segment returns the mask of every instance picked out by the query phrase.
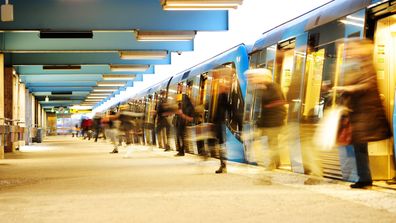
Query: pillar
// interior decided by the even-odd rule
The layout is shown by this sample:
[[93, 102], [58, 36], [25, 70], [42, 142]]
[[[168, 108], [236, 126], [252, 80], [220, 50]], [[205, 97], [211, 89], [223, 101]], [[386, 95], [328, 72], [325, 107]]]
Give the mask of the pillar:
[[[4, 69], [4, 117], [9, 120], [14, 120], [13, 113], [13, 101], [14, 97], [13, 92], [14, 94], [13, 87], [13, 70], [11, 67], [7, 67], [5, 68]], [[7, 143], [9, 144], [4, 147], [4, 152], [13, 152], [14, 148], [14, 147], [13, 143]], [[7, 123], [12, 126], [15, 124], [14, 121], [8, 121]]]
[[[4, 125], [4, 88], [1, 88], [0, 91], [0, 125]], [[4, 86], [4, 54], [0, 54], [0, 86]], [[0, 145], [0, 159], [4, 159], [4, 146]]]

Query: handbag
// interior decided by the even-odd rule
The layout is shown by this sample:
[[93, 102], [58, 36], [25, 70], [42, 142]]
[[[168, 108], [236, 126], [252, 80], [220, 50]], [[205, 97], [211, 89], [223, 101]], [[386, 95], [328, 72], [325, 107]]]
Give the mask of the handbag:
[[[315, 131], [314, 142], [321, 150], [328, 151], [332, 149], [338, 145], [350, 145], [352, 138], [352, 127], [350, 122], [350, 118], [349, 114], [351, 111], [349, 108], [343, 105], [336, 105], [336, 89], [337, 88], [333, 88], [332, 100], [332, 104], [331, 108], [325, 111], [324, 115]], [[338, 82], [339, 73], [339, 69], [341, 61], [337, 61], [337, 67], [335, 73], [334, 87], [335, 87]], [[339, 46], [337, 54], [337, 59], [342, 55], [338, 55], [342, 52], [342, 46]]]
[[334, 106], [327, 111], [325, 111], [323, 119], [319, 122], [319, 126], [315, 129], [314, 142], [321, 150], [328, 151], [332, 149], [337, 145], [347, 145], [351, 142], [352, 130], [350, 123], [349, 116], [350, 109], [344, 106]]

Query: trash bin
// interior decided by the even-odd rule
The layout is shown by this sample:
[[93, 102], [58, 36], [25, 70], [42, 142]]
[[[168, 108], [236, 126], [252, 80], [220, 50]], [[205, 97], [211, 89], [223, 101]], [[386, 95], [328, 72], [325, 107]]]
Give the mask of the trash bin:
[[36, 136], [33, 138], [33, 142], [42, 143], [43, 133], [43, 129], [41, 128], [37, 128]]

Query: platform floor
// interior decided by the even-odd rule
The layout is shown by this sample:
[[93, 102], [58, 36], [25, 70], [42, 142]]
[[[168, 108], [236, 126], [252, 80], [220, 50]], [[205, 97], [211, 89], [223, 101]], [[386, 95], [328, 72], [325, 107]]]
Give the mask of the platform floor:
[[[122, 147], [119, 154], [109, 154], [111, 147], [109, 143], [83, 140], [64, 136], [48, 137], [43, 143], [25, 147], [15, 154], [6, 154], [6, 159], [0, 161], [0, 222], [107, 222], [236, 222], [392, 222], [396, 222], [396, 191], [375, 187], [371, 189], [350, 189], [348, 183], [326, 179], [317, 185], [303, 185], [307, 176], [280, 171], [262, 173], [260, 168], [243, 164], [229, 163], [227, 174], [215, 175], [214, 171], [218, 165], [218, 160], [212, 159], [204, 161], [195, 156], [174, 157], [175, 152], [165, 152], [161, 149], [143, 148], [135, 149], [131, 158], [123, 158], [126, 148]], [[272, 178], [272, 185], [267, 185], [258, 179], [257, 172]]]

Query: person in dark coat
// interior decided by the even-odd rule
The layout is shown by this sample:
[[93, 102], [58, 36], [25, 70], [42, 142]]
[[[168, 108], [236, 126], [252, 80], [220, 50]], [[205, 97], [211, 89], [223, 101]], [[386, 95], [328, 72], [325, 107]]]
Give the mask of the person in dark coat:
[[345, 43], [346, 59], [343, 82], [341, 86], [335, 87], [335, 90], [342, 93], [342, 100], [346, 106], [350, 109], [349, 117], [352, 131], [351, 142], [354, 148], [356, 158], [358, 181], [350, 186], [352, 188], [361, 188], [372, 185], [372, 180], [369, 165], [368, 146], [368, 142], [383, 140], [392, 136], [385, 112], [379, 93], [376, 73], [372, 57], [374, 50], [372, 41], [364, 39], [352, 39]]
[[[273, 81], [272, 71], [264, 68], [258, 69], [251, 69], [245, 72], [249, 83], [254, 89], [257, 100], [260, 100], [260, 114], [257, 118], [255, 125], [253, 146], [256, 162], [260, 165], [265, 167], [265, 169], [270, 170], [277, 168], [279, 165], [279, 154], [280, 152], [278, 138], [281, 133], [286, 120], [287, 115], [286, 100], [279, 85]], [[263, 174], [259, 174], [262, 182], [270, 183], [270, 179]], [[268, 148], [263, 148], [263, 141], [267, 141]]]
[[166, 106], [166, 92], [161, 90], [160, 97], [157, 108], [157, 133], [158, 141], [159, 145], [165, 149], [164, 151], [170, 151], [170, 147], [168, 138], [170, 134], [170, 125], [167, 119], [167, 116], [172, 113], [170, 113]]
[[180, 94], [181, 98], [178, 101], [178, 109], [175, 114], [174, 120], [174, 124], [176, 129], [176, 148], [178, 152], [175, 156], [184, 156], [187, 143], [186, 139], [185, 138], [186, 126], [190, 124], [193, 120], [194, 111], [194, 107], [189, 97], [185, 94]]
[[215, 81], [217, 81], [218, 86], [217, 91], [217, 100], [214, 104], [212, 122], [214, 125], [214, 131], [216, 138], [216, 145], [213, 145], [214, 143], [212, 139], [209, 140], [208, 143], [211, 147], [215, 147], [219, 154], [220, 164], [220, 168], [214, 172], [218, 174], [227, 172], [226, 163], [226, 149], [225, 145], [226, 139], [226, 125], [227, 113], [230, 111], [231, 107], [229, 99], [229, 95], [231, 87], [231, 73], [227, 70], [219, 69], [215, 72], [213, 72], [213, 77]]

